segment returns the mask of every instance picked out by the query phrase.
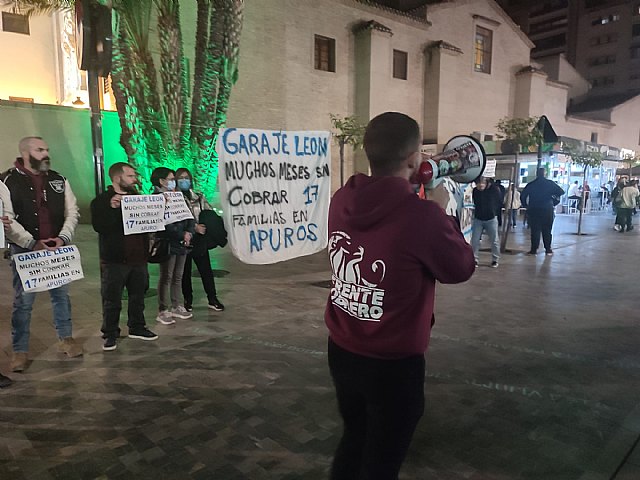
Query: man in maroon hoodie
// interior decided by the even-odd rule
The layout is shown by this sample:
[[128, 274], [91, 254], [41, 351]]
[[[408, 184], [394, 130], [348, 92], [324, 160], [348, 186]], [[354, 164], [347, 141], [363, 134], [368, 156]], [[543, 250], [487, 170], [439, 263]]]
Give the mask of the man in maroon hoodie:
[[419, 125], [412, 119], [402, 113], [388, 112], [375, 117], [368, 125], [364, 137], [364, 148], [369, 161], [372, 175], [355, 174], [332, 198], [329, 215], [329, 253], [332, 271], [332, 287], [325, 314], [325, 321], [329, 330], [328, 359], [345, 430], [333, 460], [331, 479], [336, 480], [396, 480], [416, 426], [424, 410], [425, 354], [433, 321], [435, 283], [459, 283], [469, 279], [475, 268], [472, 248], [465, 240], [454, 217], [447, 216], [443, 208], [447, 198], [439, 202], [419, 200], [409, 179], [421, 162]]

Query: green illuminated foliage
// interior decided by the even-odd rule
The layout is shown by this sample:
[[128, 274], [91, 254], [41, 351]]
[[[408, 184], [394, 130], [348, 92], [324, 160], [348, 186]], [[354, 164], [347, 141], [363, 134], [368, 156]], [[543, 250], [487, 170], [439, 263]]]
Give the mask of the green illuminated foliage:
[[[138, 169], [146, 191], [150, 190], [149, 179], [152, 169], [162, 165], [170, 168], [187, 167], [192, 171], [196, 186], [210, 198], [216, 186], [218, 171], [218, 158], [215, 148], [219, 129], [225, 125], [231, 91], [238, 78], [239, 43], [243, 17], [244, 0], [196, 0], [197, 13], [195, 61], [193, 79], [189, 78], [187, 59], [184, 54], [179, 0], [92, 0], [113, 7], [114, 19], [112, 71], [112, 84], [121, 126], [121, 143], [130, 161]], [[0, 0], [0, 5], [10, 5], [26, 14], [45, 13], [73, 8], [76, 0]], [[153, 45], [159, 45], [159, 67], [154, 63]], [[157, 18], [157, 28], [153, 28], [152, 21]]]

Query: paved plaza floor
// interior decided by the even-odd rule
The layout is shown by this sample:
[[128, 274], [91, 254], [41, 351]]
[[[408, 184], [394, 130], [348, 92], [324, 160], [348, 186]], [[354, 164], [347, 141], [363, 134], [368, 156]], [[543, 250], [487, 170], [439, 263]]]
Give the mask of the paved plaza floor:
[[[101, 320], [96, 234], [84, 224], [77, 233], [86, 278], [71, 285], [75, 337], [84, 342], [85, 356], [69, 360], [57, 353], [48, 297], [40, 293], [33, 316], [29, 367], [23, 374], [11, 374], [15, 385], [0, 391], [0, 480], [99, 479], [325, 480], [342, 429], [326, 362], [327, 334], [322, 317], [330, 274], [325, 253], [270, 266], [250, 266], [233, 259], [228, 248], [212, 252], [219, 295], [227, 310], [218, 314], [208, 309], [197, 278], [193, 280], [199, 294], [192, 318], [167, 327], [155, 323], [157, 296], [147, 297], [148, 324], [161, 337], [154, 342], [123, 338], [114, 352], [103, 352], [99, 329]], [[510, 253], [502, 256], [499, 269], [489, 268], [490, 252], [482, 251], [481, 265], [470, 281], [461, 285], [439, 286], [435, 327], [427, 356], [426, 409], [399, 478], [425, 480], [640, 480], [640, 370], [640, 230], [622, 234], [613, 231], [610, 212], [584, 215], [583, 236], [575, 236], [577, 216], [558, 215], [554, 229], [554, 256], [527, 256], [528, 232], [519, 223], [509, 238]], [[0, 262], [0, 370], [7, 374], [10, 357], [11, 276], [8, 261]], [[152, 286], [157, 282], [157, 266], [151, 266]]]

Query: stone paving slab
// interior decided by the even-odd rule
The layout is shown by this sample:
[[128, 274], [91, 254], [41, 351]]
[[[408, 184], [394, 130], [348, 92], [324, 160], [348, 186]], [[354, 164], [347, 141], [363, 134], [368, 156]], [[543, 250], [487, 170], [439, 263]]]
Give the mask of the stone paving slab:
[[[71, 287], [76, 336], [85, 343], [84, 358], [68, 360], [56, 353], [47, 297], [39, 295], [32, 321], [31, 364], [24, 374], [12, 374], [16, 384], [0, 392], [0, 480], [36, 479], [326, 479], [341, 428], [326, 362], [326, 332], [321, 315], [329, 290], [319, 287], [330, 278], [325, 253], [271, 266], [245, 266], [230, 256], [228, 249], [214, 251], [213, 268], [230, 273], [218, 279], [219, 293], [228, 310], [218, 313], [207, 309], [203, 296], [196, 302], [194, 319], [167, 326], [154, 325], [157, 297], [147, 297], [148, 324], [161, 336], [155, 343], [123, 338], [114, 352], [101, 351], [99, 282], [95, 234], [86, 226], [80, 226], [78, 237], [86, 278]], [[637, 277], [640, 258], [640, 233], [618, 234], [611, 229], [611, 215], [585, 215], [585, 236], [574, 236], [576, 216], [557, 216], [553, 256], [504, 255], [497, 270], [481, 266], [469, 283], [439, 287], [435, 327], [427, 358], [426, 407], [400, 478], [448, 480], [604, 480], [640, 479], [638, 449], [633, 448], [640, 434], [640, 368]], [[11, 295], [9, 266], [4, 261], [0, 267], [0, 369], [6, 372], [11, 351], [9, 333]], [[519, 225], [509, 240], [514, 251], [527, 249], [527, 232]], [[482, 263], [488, 263], [490, 254], [482, 252]], [[151, 286], [158, 280], [153, 266]]]

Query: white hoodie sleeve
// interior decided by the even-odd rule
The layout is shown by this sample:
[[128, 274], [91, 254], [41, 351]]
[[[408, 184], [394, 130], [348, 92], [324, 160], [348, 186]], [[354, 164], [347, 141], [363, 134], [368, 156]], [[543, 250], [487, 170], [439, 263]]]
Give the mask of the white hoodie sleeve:
[[77, 227], [79, 216], [80, 216], [76, 198], [70, 186], [69, 182], [65, 178], [65, 213], [64, 211], [65, 221], [58, 235], [66, 244], [70, 244], [72, 242], [76, 227]]
[[34, 246], [36, 242], [32, 235], [19, 223], [15, 219], [15, 215], [12, 204], [10, 192], [7, 186], [2, 182], [0, 182], [0, 199], [2, 200], [3, 210], [3, 216], [7, 216], [11, 222], [9, 229], [6, 233], [6, 239], [10, 242], [15, 244], [21, 247], [30, 249]]

